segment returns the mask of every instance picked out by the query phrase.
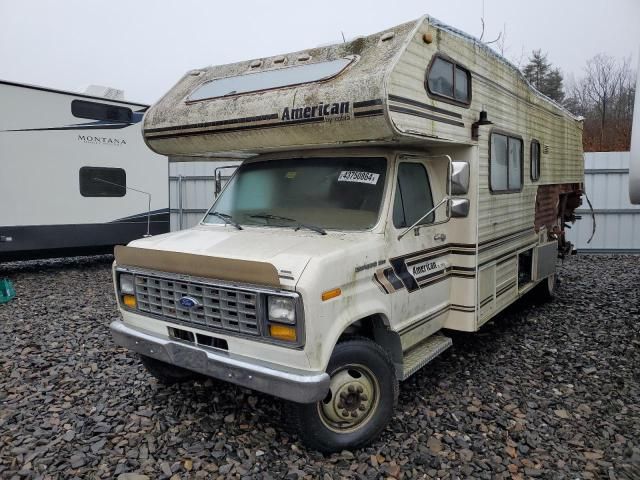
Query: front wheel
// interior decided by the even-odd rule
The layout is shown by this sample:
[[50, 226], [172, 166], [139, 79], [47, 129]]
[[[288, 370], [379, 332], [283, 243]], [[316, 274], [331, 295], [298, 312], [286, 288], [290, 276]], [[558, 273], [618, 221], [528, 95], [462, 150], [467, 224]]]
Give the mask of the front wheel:
[[329, 362], [327, 372], [330, 376], [330, 385], [328, 395], [322, 400], [312, 404], [292, 404], [292, 424], [303, 441], [308, 447], [326, 453], [359, 448], [367, 445], [382, 432], [392, 417], [398, 396], [398, 382], [393, 364], [386, 351], [373, 341], [363, 338], [355, 338], [337, 344]]

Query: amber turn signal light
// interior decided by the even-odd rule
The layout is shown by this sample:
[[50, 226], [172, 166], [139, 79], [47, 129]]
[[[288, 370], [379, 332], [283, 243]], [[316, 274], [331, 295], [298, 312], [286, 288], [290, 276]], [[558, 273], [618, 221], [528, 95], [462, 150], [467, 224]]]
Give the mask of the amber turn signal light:
[[135, 296], [131, 295], [123, 295], [122, 299], [124, 305], [130, 308], [136, 308], [137, 305]]
[[272, 324], [269, 327], [269, 332], [271, 337], [276, 339], [288, 341], [296, 341], [297, 339], [296, 328], [292, 326]]
[[340, 288], [337, 288], [323, 292], [321, 296], [322, 300], [323, 301], [324, 301], [337, 297], [341, 295], [341, 290]]

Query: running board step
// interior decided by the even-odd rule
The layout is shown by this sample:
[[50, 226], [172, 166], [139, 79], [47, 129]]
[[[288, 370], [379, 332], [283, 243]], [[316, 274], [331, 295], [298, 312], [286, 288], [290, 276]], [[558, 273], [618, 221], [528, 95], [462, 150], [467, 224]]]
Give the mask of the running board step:
[[450, 347], [453, 344], [452, 339], [441, 334], [434, 334], [412, 348], [404, 354], [403, 361], [403, 373], [402, 380], [405, 380]]

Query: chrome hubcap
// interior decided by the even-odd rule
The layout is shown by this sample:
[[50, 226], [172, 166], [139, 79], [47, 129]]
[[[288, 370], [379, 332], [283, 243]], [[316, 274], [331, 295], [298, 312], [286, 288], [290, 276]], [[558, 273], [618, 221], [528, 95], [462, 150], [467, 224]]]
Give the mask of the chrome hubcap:
[[330, 382], [330, 390], [326, 398], [318, 403], [318, 407], [321, 419], [326, 426], [332, 430], [343, 433], [353, 430], [361, 426], [369, 420], [378, 403], [379, 397], [379, 388], [378, 383], [373, 374], [369, 369], [361, 365], [348, 365], [338, 370], [332, 374]]

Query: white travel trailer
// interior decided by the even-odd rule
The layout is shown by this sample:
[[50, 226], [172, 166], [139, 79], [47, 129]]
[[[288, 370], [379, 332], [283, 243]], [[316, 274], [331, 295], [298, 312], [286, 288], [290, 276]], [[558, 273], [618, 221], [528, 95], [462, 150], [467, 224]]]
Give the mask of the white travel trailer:
[[452, 344], [443, 329], [473, 332], [521, 296], [533, 290], [544, 299], [554, 295], [557, 257], [570, 249], [564, 239], [564, 227], [579, 204], [583, 180], [582, 123], [568, 112], [533, 89], [516, 68], [482, 43], [428, 16], [379, 33], [338, 45], [190, 71], [145, 115], [143, 129], [147, 145], [160, 154], [196, 156], [252, 154], [237, 170], [202, 221], [192, 229], [136, 241], [116, 249], [114, 278], [122, 319], [111, 324], [114, 341], [139, 353], [146, 368], [163, 382], [185, 380], [195, 372], [265, 392], [292, 401], [286, 413], [307, 445], [325, 452], [363, 446], [382, 431], [392, 415], [400, 381], [407, 378]]
[[126, 243], [146, 234], [148, 227], [151, 234], [163, 233], [169, 230], [168, 205], [168, 158], [150, 152], [143, 141], [139, 124], [148, 106], [116, 99], [50, 89], [36, 86], [0, 81], [0, 206], [0, 261], [31, 258], [111, 252], [114, 245]]

